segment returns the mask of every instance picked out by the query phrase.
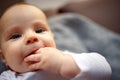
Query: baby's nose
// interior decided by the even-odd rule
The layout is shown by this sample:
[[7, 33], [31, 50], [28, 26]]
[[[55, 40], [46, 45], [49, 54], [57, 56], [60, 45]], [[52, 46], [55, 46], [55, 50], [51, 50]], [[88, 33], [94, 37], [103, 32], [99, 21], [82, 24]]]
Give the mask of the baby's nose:
[[39, 41], [38, 37], [34, 36], [29, 37], [26, 41], [27, 46], [29, 44], [34, 43]]

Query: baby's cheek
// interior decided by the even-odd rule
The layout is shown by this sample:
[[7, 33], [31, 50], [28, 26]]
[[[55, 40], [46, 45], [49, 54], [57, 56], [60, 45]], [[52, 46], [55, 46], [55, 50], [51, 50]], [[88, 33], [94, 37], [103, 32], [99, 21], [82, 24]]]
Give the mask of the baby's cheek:
[[45, 47], [56, 47], [55, 41], [53, 40], [48, 40], [43, 43], [45, 43]]

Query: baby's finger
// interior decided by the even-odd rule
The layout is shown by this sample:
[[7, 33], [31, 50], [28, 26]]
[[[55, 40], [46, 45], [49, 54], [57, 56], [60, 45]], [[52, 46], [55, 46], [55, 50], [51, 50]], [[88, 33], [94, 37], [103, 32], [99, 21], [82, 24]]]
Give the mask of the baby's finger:
[[29, 69], [34, 70], [42, 70], [39, 62], [29, 65]]
[[40, 54], [34, 54], [32, 55], [31, 55], [25, 58], [24, 61], [26, 62], [33, 61], [37, 62], [40, 61]]

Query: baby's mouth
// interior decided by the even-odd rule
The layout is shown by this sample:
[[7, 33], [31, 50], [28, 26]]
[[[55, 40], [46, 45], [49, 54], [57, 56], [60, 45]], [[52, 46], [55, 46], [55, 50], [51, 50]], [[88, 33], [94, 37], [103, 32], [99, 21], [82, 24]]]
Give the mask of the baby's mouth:
[[[29, 56], [36, 54], [36, 51], [39, 49], [36, 49], [32, 51], [27, 55], [24, 57], [27, 58]], [[29, 65], [36, 63], [35, 61], [27, 61], [26, 63]]]
[[36, 49], [32, 51], [27, 55], [24, 57], [27, 57], [31, 55], [36, 54], [36, 51], [39, 49]]
[[32, 51], [31, 53], [26, 56], [28, 56], [32, 55], [33, 53], [34, 55], [36, 51]]

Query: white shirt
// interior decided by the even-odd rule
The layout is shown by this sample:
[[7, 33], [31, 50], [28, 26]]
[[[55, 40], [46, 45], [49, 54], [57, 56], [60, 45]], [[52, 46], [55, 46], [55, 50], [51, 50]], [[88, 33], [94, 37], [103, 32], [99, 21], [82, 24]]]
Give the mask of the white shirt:
[[[81, 72], [73, 78], [69, 80], [71, 80], [109, 80], [110, 78], [110, 76], [112, 72], [110, 66], [106, 60], [103, 56], [97, 53], [91, 53], [87, 54], [89, 53], [76, 54], [71, 52], [66, 51], [63, 53], [68, 54], [72, 55], [72, 56], [79, 68], [80, 68]], [[0, 80], [68, 80], [68, 79], [65, 78], [59, 75], [53, 74], [52, 73], [43, 71], [29, 72], [21, 74], [16, 74], [15, 72], [8, 70], [6, 71], [4, 71], [0, 76]]]

